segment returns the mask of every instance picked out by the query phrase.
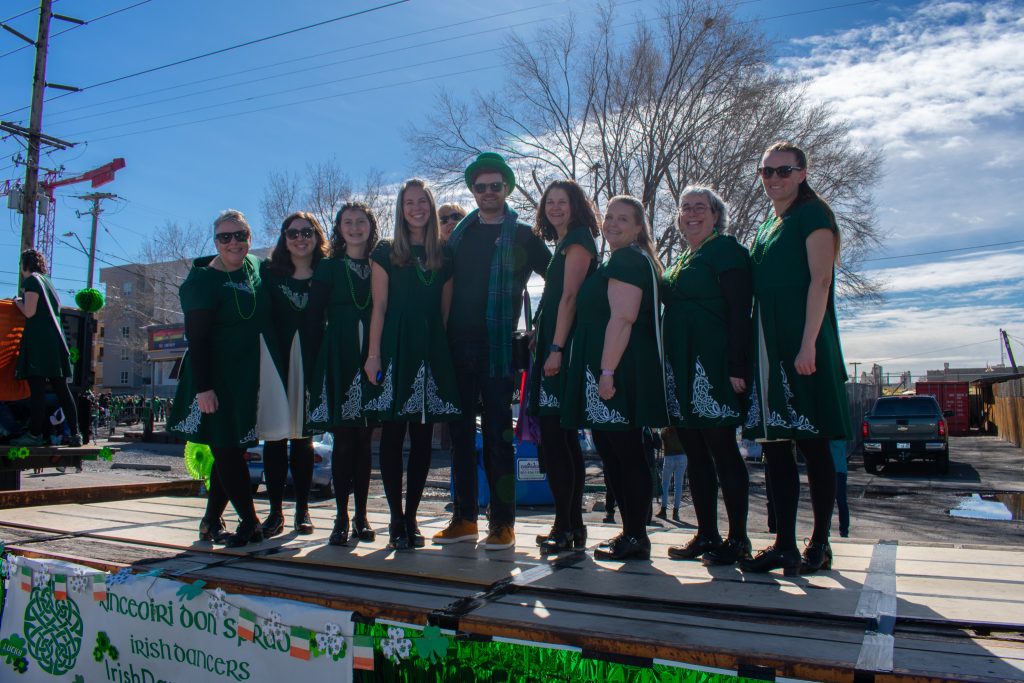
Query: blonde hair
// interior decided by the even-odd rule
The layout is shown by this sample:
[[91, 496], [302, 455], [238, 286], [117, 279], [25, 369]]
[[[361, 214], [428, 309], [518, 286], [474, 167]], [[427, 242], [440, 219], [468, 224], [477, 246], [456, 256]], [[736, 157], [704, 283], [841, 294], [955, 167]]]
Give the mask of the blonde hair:
[[606, 206], [610, 206], [616, 202], [621, 202], [630, 206], [634, 212], [635, 221], [641, 225], [641, 230], [637, 237], [637, 245], [646, 252], [659, 276], [663, 271], [663, 267], [656, 254], [645, 212], [642, 202], [638, 199], [629, 195], [618, 195], [611, 198]]
[[467, 210], [465, 209], [459, 204], [455, 202], [451, 202], [443, 204], [437, 210], [439, 214], [448, 211], [456, 211], [464, 217], [468, 214]]
[[214, 221], [213, 226], [214, 231], [216, 231], [217, 227], [221, 224], [228, 221], [235, 222], [245, 227], [251, 234], [252, 232], [251, 228], [245, 216], [241, 211], [234, 209], [227, 209], [222, 211]]
[[393, 243], [390, 258], [392, 263], [399, 266], [412, 265], [412, 253], [408, 226], [404, 216], [403, 203], [406, 190], [410, 187], [417, 187], [423, 190], [427, 197], [430, 207], [430, 214], [425, 228], [424, 245], [426, 256], [425, 267], [430, 270], [439, 270], [443, 265], [443, 257], [437, 213], [437, 207], [432, 191], [425, 180], [418, 178], [413, 178], [404, 182], [396, 197], [396, 213]]

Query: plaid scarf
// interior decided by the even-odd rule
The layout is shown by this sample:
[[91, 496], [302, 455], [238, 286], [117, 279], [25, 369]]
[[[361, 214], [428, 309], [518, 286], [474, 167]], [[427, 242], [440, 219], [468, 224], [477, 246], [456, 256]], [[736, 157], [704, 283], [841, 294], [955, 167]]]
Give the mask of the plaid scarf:
[[[491, 377], [505, 377], [511, 373], [512, 351], [512, 335], [515, 324], [514, 316], [517, 299], [514, 289], [515, 281], [515, 270], [514, 245], [519, 215], [506, 204], [504, 221], [490, 266], [486, 318], [489, 346], [489, 373]], [[450, 237], [447, 244], [453, 255], [456, 255], [465, 231], [479, 224], [479, 209], [476, 209], [460, 222]]]

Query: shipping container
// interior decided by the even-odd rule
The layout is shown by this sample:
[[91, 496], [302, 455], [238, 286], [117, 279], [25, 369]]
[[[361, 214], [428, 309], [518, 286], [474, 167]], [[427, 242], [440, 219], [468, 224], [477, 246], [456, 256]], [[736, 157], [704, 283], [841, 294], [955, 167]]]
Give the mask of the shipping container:
[[953, 411], [953, 416], [946, 417], [949, 434], [954, 436], [965, 435], [969, 434], [970, 416], [969, 393], [969, 383], [965, 381], [943, 381], [925, 382], [916, 382], [915, 391], [917, 395], [930, 395], [934, 397], [943, 411]]

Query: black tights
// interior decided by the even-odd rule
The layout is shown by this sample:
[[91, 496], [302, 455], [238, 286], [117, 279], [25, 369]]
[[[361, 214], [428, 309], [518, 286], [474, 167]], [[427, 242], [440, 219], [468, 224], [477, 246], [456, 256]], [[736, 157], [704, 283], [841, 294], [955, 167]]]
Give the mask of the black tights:
[[548, 483], [553, 495], [555, 507], [554, 529], [560, 531], [583, 529], [582, 505], [585, 470], [583, 457], [579, 442], [577, 430], [568, 430], [561, 428], [558, 415], [546, 415], [540, 417], [541, 439]]
[[619, 507], [624, 534], [642, 541], [647, 539], [646, 520], [651, 498], [652, 484], [651, 471], [644, 455], [641, 429], [635, 428], [625, 431], [607, 431], [594, 429], [593, 434], [595, 445], [602, 460], [608, 484], [612, 489]]
[[72, 434], [78, 433], [78, 413], [67, 383], [66, 378], [60, 377], [47, 378], [36, 376], [27, 377], [30, 390], [30, 415], [29, 430], [32, 435], [41, 436], [45, 434], [46, 416], [46, 382], [50, 383]]
[[219, 447], [215, 446], [211, 448], [214, 459], [211, 475], [211, 481], [205, 517], [210, 521], [217, 521], [223, 514], [229, 500], [242, 521], [256, 521], [256, 515], [250, 483], [248, 467], [244, 458], [245, 449], [237, 447]]
[[337, 515], [339, 519], [348, 520], [348, 503], [350, 494], [354, 494], [355, 518], [359, 520], [366, 520], [368, 493], [371, 470], [371, 445], [372, 427], [339, 427], [333, 430], [334, 442], [332, 457], [332, 474], [335, 492]]
[[[391, 522], [396, 523], [405, 520], [415, 523], [417, 512], [430, 467], [433, 423], [424, 424], [409, 422], [383, 422], [379, 451], [381, 475], [391, 515]], [[407, 429], [410, 437], [410, 449], [405, 504], [403, 514], [402, 488], [403, 466], [403, 445]]]
[[314, 453], [312, 438], [290, 439], [290, 459], [289, 455], [289, 440], [267, 441], [264, 446], [263, 455], [267, 492], [272, 512], [282, 513], [284, 491], [286, 486], [288, 469], [290, 464], [295, 494], [296, 514], [301, 515], [307, 511], [313, 473]]
[[737, 445], [735, 429], [730, 427], [706, 429], [677, 429], [678, 434], [687, 456], [687, 474], [690, 482], [691, 496], [698, 525], [697, 534], [713, 538], [720, 538], [717, 520], [719, 486], [721, 489], [729, 522], [729, 538], [747, 539], [748, 496], [749, 480], [747, 470]]
[[800, 494], [799, 474], [793, 450], [794, 442], [805, 460], [814, 520], [814, 527], [811, 540], [817, 543], [828, 541], [832, 514], [835, 503], [836, 484], [835, 469], [827, 439], [805, 439], [794, 441], [764, 442], [763, 449], [769, 474], [769, 483], [776, 524], [776, 546], [782, 549], [797, 549], [796, 536], [797, 511]]

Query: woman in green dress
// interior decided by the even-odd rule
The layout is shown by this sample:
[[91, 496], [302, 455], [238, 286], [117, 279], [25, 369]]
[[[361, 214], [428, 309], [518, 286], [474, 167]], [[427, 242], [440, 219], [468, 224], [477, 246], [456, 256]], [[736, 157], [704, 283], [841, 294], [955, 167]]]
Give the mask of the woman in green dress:
[[[831, 568], [832, 556], [828, 534], [835, 500], [835, 474], [828, 441], [851, 438], [845, 384], [847, 376], [841, 349], [834, 306], [834, 265], [839, 252], [840, 237], [833, 211], [807, 184], [807, 155], [795, 145], [783, 142], [772, 145], [764, 154], [757, 172], [773, 208], [773, 216], [760, 225], [751, 250], [753, 266], [755, 346], [750, 404], [743, 434], [763, 443], [777, 528], [775, 543], [740, 565], [745, 571], [764, 572], [781, 567], [789, 574]], [[796, 543], [796, 521], [799, 496], [799, 476], [793, 453], [794, 445], [805, 458], [814, 519], [814, 529], [802, 558]]]
[[542, 452], [546, 476], [553, 495], [556, 510], [554, 524], [549, 534], [537, 537], [543, 553], [552, 553], [585, 546], [586, 532], [582, 516], [582, 503], [585, 469], [577, 429], [564, 429], [560, 423], [564, 349], [569, 346], [575, 322], [577, 296], [584, 279], [595, 270], [597, 249], [594, 237], [599, 234], [596, 215], [583, 190], [571, 179], [552, 182], [542, 196], [533, 232], [546, 241], [555, 243], [555, 249], [546, 271], [545, 285], [538, 311], [530, 380], [528, 414], [539, 416]]
[[313, 429], [333, 432], [332, 473], [336, 502], [336, 519], [328, 544], [339, 546], [348, 544], [349, 530], [348, 495], [354, 494], [355, 515], [352, 521], [352, 535], [360, 541], [374, 541], [375, 533], [367, 521], [367, 505], [371, 466], [371, 437], [374, 427], [368, 423], [363, 411], [364, 375], [371, 308], [371, 268], [368, 256], [376, 244], [379, 232], [377, 218], [369, 205], [359, 202], [350, 202], [343, 205], [336, 215], [331, 241], [331, 257], [320, 262], [313, 277], [309, 321], [316, 333], [309, 336], [318, 344], [315, 336], [325, 340], [317, 355], [315, 348], [310, 351], [318, 358], [317, 371], [310, 385], [311, 400], [307, 424]]
[[[723, 234], [728, 226], [728, 207], [715, 191], [705, 186], [686, 186], [681, 196], [677, 225], [688, 246], [663, 278], [664, 342], [669, 416], [688, 458], [688, 475], [698, 531], [686, 545], [668, 548], [669, 558], [684, 560], [702, 558], [708, 564], [731, 564], [750, 557], [751, 544], [746, 531], [748, 507], [748, 474], [736, 442], [736, 431], [745, 413], [743, 403], [747, 388], [751, 280], [749, 252], [730, 235]], [[719, 486], [729, 518], [729, 534], [724, 543], [719, 533], [717, 518]]]
[[308, 409], [307, 381], [312, 373], [310, 357], [306, 349], [312, 344], [306, 320], [313, 274], [327, 250], [326, 237], [317, 219], [309, 212], [290, 213], [283, 221], [278, 241], [270, 257], [261, 264], [261, 279], [270, 296], [273, 324], [270, 331], [278, 376], [267, 374], [268, 383], [279, 378], [284, 383], [271, 393], [271, 387], [261, 382], [261, 403], [274, 396], [286, 398], [275, 411], [285, 415], [284, 432], [265, 431], [260, 434], [265, 440], [263, 455], [265, 477], [270, 510], [262, 526], [264, 537], [276, 536], [284, 531], [283, 499], [290, 464], [295, 495], [294, 531], [302, 535], [313, 534], [314, 528], [307, 508], [313, 475], [314, 453], [311, 431], [306, 429], [305, 420]]
[[596, 559], [623, 560], [633, 558], [650, 559], [650, 542], [645, 530], [652, 489], [651, 471], [644, 454], [642, 428], [666, 426], [667, 422], [663, 359], [661, 353], [658, 286], [662, 269], [655, 255], [642, 203], [631, 196], [616, 196], [608, 204], [602, 230], [612, 254], [583, 284], [578, 295], [576, 328], [572, 338], [562, 402], [562, 426], [567, 429], [590, 428], [621, 514], [624, 531], [605, 548], [595, 551]]
[[[260, 279], [259, 260], [248, 254], [252, 232], [242, 212], [227, 209], [214, 221], [214, 236], [217, 256], [197, 258], [179, 291], [188, 344], [171, 413], [168, 419], [168, 431], [183, 439], [210, 446], [214, 459], [207, 509], [200, 526], [200, 539], [223, 541], [231, 548], [262, 540], [262, 528], [256, 515], [245, 457], [246, 448], [258, 443], [260, 368], [273, 363], [263, 334], [270, 322], [270, 299]], [[225, 535], [221, 515], [229, 499], [241, 520], [234, 535]]]
[[67, 384], [72, 375], [70, 354], [61, 323], [59, 297], [48, 277], [45, 259], [38, 251], [32, 249], [22, 252], [20, 266], [23, 298], [14, 300], [15, 305], [26, 318], [15, 369], [16, 378], [28, 381], [30, 391], [30, 417], [28, 433], [10, 442], [16, 446], [41, 446], [46, 444], [44, 433], [46, 418], [45, 390], [47, 382], [52, 387], [70, 431], [68, 446], [82, 446], [76, 406]]
[[[397, 196], [394, 240], [382, 240], [372, 253], [372, 311], [368, 347], [364, 370], [370, 384], [364, 404], [367, 418], [383, 423], [379, 453], [382, 478], [391, 513], [389, 547], [397, 549], [422, 547], [425, 541], [417, 526], [416, 515], [429, 469], [433, 424], [460, 418], [459, 397], [445, 331], [452, 291], [450, 258], [440, 243], [436, 205], [429, 187], [421, 179], [406, 180]], [[401, 493], [403, 444], [407, 430], [411, 439], [404, 511]]]

